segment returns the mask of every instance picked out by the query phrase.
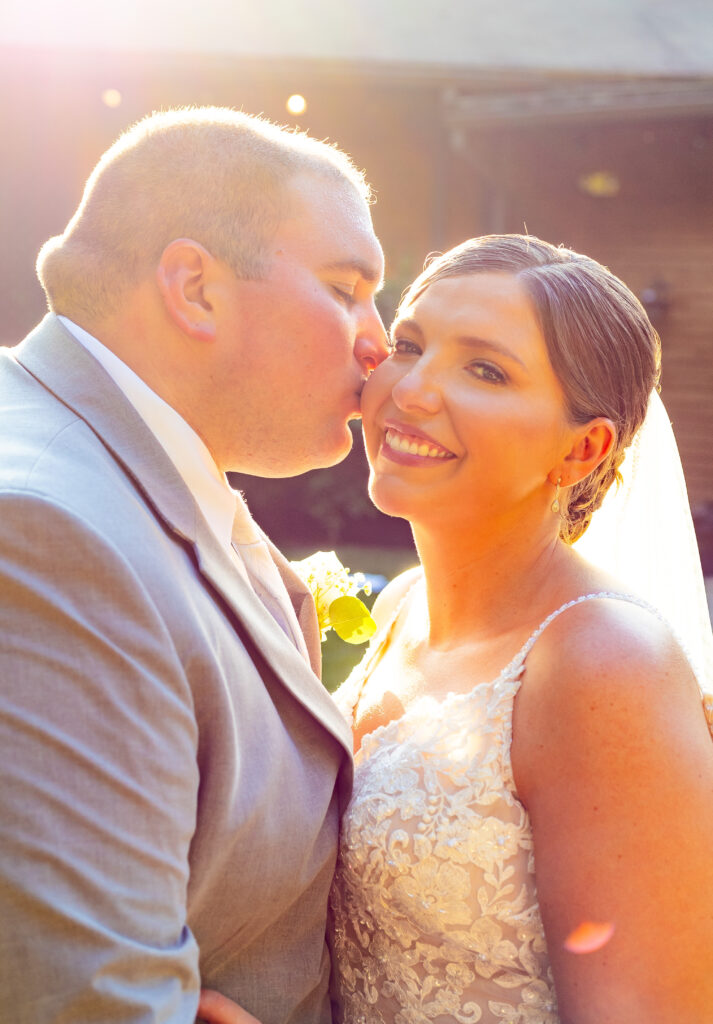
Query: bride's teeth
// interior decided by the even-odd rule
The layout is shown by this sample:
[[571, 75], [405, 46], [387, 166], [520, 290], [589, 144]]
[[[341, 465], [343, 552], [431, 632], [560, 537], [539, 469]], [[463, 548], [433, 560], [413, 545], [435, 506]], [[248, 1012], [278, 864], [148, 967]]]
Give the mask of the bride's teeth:
[[409, 440], [406, 436], [391, 428], [387, 428], [385, 435], [385, 441], [388, 446], [394, 450], [423, 457], [444, 459], [448, 453], [443, 449], [424, 441]]

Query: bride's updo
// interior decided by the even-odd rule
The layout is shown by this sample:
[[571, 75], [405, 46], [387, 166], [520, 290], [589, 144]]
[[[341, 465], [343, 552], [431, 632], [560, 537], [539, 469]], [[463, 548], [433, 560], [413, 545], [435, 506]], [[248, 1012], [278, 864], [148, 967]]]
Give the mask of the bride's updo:
[[617, 474], [625, 452], [645, 418], [650, 392], [657, 386], [660, 372], [660, 340], [642, 305], [622, 281], [594, 259], [525, 235], [490, 235], [468, 240], [446, 253], [430, 257], [423, 272], [404, 293], [399, 308], [407, 307], [438, 279], [487, 272], [503, 272], [518, 276], [527, 290], [546, 343], [550, 361], [563, 390], [571, 423], [582, 424], [601, 416], [609, 418], [617, 428], [616, 444], [601, 464], [586, 478], [560, 495], [562, 514], [561, 538], [571, 544], [583, 534]]

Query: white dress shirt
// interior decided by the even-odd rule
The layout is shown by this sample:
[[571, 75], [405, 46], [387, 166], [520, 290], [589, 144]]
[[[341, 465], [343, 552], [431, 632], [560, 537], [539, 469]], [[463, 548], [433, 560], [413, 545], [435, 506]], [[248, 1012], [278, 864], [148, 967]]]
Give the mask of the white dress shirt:
[[187, 422], [114, 353], [88, 332], [65, 316], [58, 316], [62, 323], [105, 369], [139, 414], [162, 446], [191, 492], [208, 524], [222, 546], [231, 553], [236, 567], [287, 635], [309, 662], [304, 638], [287, 591], [266, 545], [240, 493], [231, 488], [225, 475], [219, 469], [204, 442]]

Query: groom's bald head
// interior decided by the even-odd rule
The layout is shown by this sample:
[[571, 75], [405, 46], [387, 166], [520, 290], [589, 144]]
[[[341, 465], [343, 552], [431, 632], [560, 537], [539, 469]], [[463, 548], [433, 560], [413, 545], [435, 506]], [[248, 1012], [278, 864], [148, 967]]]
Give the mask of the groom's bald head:
[[192, 238], [246, 280], [262, 277], [267, 244], [288, 211], [290, 190], [286, 186], [296, 175], [307, 172], [323, 176], [370, 200], [370, 187], [345, 152], [300, 133], [283, 129], [265, 120], [223, 108], [202, 108], [155, 113], [134, 125], [103, 155], [87, 182], [82, 201], [63, 234], [50, 239], [40, 251], [36, 268], [52, 310], [92, 322], [116, 310], [126, 292], [153, 273], [166, 246], [176, 238]]

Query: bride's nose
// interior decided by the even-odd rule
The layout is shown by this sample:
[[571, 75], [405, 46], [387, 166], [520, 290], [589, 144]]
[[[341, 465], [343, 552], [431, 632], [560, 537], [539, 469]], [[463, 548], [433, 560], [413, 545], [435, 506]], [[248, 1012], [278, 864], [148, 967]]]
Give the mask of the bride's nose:
[[441, 393], [435, 376], [426, 369], [416, 366], [401, 377], [392, 389], [392, 397], [397, 407], [403, 411], [418, 411], [430, 414], [436, 413], [440, 409], [441, 403]]

